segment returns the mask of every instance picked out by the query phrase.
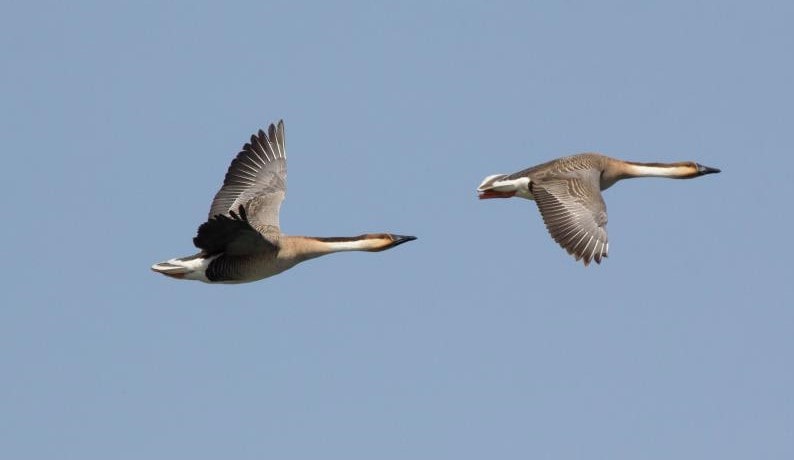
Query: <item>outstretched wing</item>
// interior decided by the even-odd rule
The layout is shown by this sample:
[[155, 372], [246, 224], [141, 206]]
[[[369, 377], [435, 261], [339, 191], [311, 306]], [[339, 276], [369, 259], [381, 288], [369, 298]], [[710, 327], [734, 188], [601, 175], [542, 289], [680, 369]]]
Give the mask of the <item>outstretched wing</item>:
[[209, 214], [210, 221], [217, 216], [231, 216], [230, 211], [236, 210], [241, 206], [245, 207], [249, 223], [258, 231], [267, 233], [279, 231], [279, 209], [286, 192], [286, 152], [283, 119], [276, 125], [270, 123], [267, 134], [261, 130], [251, 137], [250, 143], [245, 144], [231, 164], [226, 174], [223, 185], [214, 198]]
[[531, 190], [547, 228], [553, 239], [578, 260], [582, 259], [586, 266], [593, 260], [600, 264], [602, 257], [608, 256], [608, 241], [606, 228], [607, 218], [606, 206], [600, 192], [598, 177], [581, 176], [564, 180], [552, 180], [539, 184], [531, 183]]

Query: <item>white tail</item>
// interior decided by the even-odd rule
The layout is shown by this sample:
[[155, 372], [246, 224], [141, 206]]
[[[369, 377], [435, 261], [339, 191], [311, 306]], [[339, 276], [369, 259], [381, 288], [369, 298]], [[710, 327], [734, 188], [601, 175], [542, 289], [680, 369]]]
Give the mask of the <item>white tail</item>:
[[477, 191], [481, 192], [482, 191], [491, 190], [496, 182], [508, 176], [505, 174], [494, 174], [496, 175], [491, 175], [485, 178], [482, 182], [478, 187]]
[[519, 177], [515, 179], [505, 179], [510, 176], [502, 174], [487, 176], [477, 189], [480, 199], [493, 198], [507, 198], [516, 196], [528, 199], [534, 199], [529, 190], [530, 179], [527, 177]]
[[207, 282], [209, 281], [205, 274], [205, 271], [211, 261], [214, 257], [209, 258], [199, 257], [191, 257], [180, 259], [173, 259], [155, 264], [150, 268], [154, 271], [173, 278], [182, 279], [198, 280]]

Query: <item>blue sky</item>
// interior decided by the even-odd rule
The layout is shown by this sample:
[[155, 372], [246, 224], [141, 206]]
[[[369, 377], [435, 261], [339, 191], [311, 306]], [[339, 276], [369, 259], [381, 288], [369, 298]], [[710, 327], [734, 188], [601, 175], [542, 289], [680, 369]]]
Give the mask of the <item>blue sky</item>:
[[[0, 21], [2, 177], [5, 216], [0, 321], [0, 444], [6, 458], [379, 459], [429, 458], [670, 459], [794, 458], [794, 323], [791, 245], [784, 241], [792, 227], [794, 92], [792, 5], [787, 2], [349, 2], [322, 4], [286, 1], [215, 4], [199, 2], [24, 2], [8, 4]], [[233, 156], [252, 132], [279, 118], [286, 119], [290, 185], [281, 215], [283, 232], [336, 237], [380, 230], [419, 236], [418, 240], [387, 252], [340, 254], [308, 262], [273, 278], [247, 285], [217, 286], [171, 280], [148, 271], [153, 262], [193, 253], [192, 239]], [[521, 199], [477, 201], [475, 188], [486, 174], [509, 173], [562, 155], [593, 150], [634, 161], [694, 161], [721, 168], [724, 173], [689, 181], [653, 179], [622, 182], [604, 193], [609, 211], [610, 257], [601, 266], [581, 267], [551, 240], [533, 203]]]

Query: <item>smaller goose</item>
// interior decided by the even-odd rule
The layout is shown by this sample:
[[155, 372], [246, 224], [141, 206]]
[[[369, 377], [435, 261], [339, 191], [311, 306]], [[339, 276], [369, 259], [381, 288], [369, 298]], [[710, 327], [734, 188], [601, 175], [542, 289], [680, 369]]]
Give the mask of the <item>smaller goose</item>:
[[199, 226], [197, 235], [192, 242], [201, 250], [196, 255], [173, 259], [153, 265], [152, 270], [173, 278], [195, 280], [211, 283], [242, 283], [255, 281], [278, 274], [304, 261], [335, 252], [348, 251], [382, 251], [412, 240], [417, 237], [384, 233], [366, 234], [350, 237], [315, 237], [282, 235], [279, 225], [279, 209], [286, 192], [286, 164], [284, 122], [279, 120], [278, 125], [270, 124], [267, 134], [260, 129], [243, 148], [230, 165], [223, 184], [213, 200], [207, 221]]
[[640, 163], [619, 160], [595, 153], [583, 153], [553, 160], [509, 175], [502, 174], [487, 176], [477, 189], [480, 199], [519, 197], [535, 201], [552, 238], [578, 260], [583, 260], [585, 267], [593, 260], [600, 264], [602, 257], [607, 257], [609, 248], [606, 229], [607, 219], [606, 205], [600, 193], [622, 179], [638, 177], [663, 177], [679, 179], [687, 179], [713, 173], [720, 173], [719, 169], [705, 166], [692, 162], [662, 163]]

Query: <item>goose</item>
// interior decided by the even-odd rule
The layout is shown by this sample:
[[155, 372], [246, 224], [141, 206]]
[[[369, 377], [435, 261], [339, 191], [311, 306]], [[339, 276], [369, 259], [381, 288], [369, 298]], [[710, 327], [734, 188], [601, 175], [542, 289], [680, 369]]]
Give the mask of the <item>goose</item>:
[[582, 260], [586, 267], [593, 260], [600, 265], [602, 257], [607, 257], [609, 247], [606, 228], [607, 220], [606, 205], [600, 193], [620, 180], [637, 177], [662, 177], [680, 179], [688, 179], [719, 172], [721, 170], [692, 162], [660, 163], [641, 163], [620, 160], [596, 153], [583, 153], [556, 159], [509, 175], [503, 174], [490, 175], [484, 179], [477, 189], [480, 199], [519, 197], [535, 201], [547, 228], [553, 239], [578, 261]]
[[281, 119], [277, 125], [270, 124], [267, 133], [260, 129], [242, 148], [228, 168], [223, 184], [212, 202], [207, 221], [200, 225], [193, 241], [199, 252], [191, 256], [170, 259], [153, 265], [151, 270], [176, 279], [196, 280], [211, 283], [244, 283], [260, 280], [280, 273], [300, 263], [320, 256], [343, 251], [383, 251], [415, 239], [417, 237], [384, 233], [374, 233], [348, 237], [325, 237], [289, 236], [281, 233], [279, 223], [279, 210], [286, 193], [286, 157], [284, 123]]

